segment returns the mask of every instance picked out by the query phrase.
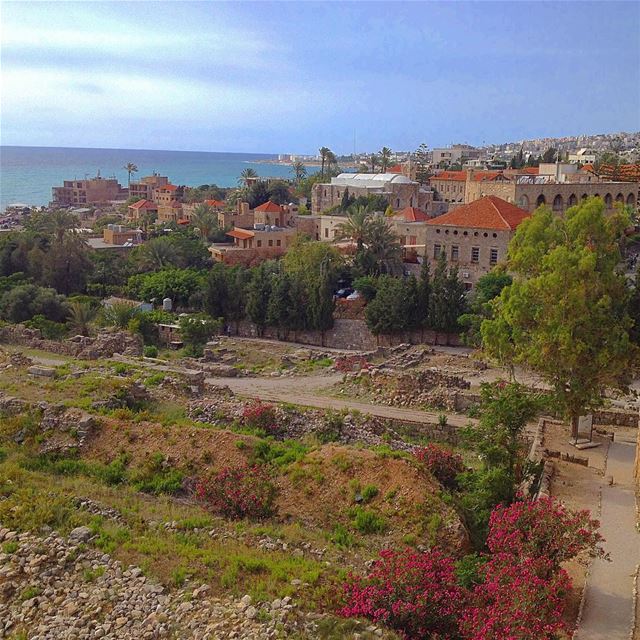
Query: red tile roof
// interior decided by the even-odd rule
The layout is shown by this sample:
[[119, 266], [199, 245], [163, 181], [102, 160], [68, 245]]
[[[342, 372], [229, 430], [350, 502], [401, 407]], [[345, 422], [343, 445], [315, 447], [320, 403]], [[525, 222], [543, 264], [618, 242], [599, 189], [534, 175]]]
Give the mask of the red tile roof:
[[407, 207], [400, 211], [393, 216], [393, 219], [406, 222], [423, 222], [429, 219], [429, 216], [423, 211], [417, 208], [413, 207]]
[[276, 204], [269, 200], [261, 205], [255, 208], [254, 211], [269, 213], [279, 213], [283, 211], [281, 205]]
[[226, 203], [223, 201], [212, 199], [208, 200], [206, 200], [203, 202], [209, 206], [217, 208], [221, 208], [226, 206]]
[[243, 229], [239, 228], [234, 228], [225, 234], [229, 236], [238, 239], [246, 239], [253, 238], [255, 235], [253, 231]]
[[462, 181], [466, 181], [467, 174], [466, 171], [453, 171], [445, 170], [431, 177], [432, 180], [441, 180]]
[[529, 217], [529, 213], [495, 196], [487, 196], [468, 204], [459, 206], [447, 213], [427, 221], [427, 225], [454, 226], [472, 228], [504, 230], [514, 230], [525, 219]]
[[179, 219], [177, 222], [177, 224], [185, 225], [189, 224], [190, 221], [187, 219]]
[[157, 209], [157, 205], [151, 201], [147, 200], [140, 200], [128, 206], [136, 210], [145, 209]]
[[177, 190], [177, 186], [172, 184], [168, 184], [166, 185], [165, 185], [158, 187], [158, 190], [171, 191], [175, 191]]
[[403, 172], [403, 168], [402, 164], [397, 164], [389, 168], [385, 171], [388, 173], [393, 173], [402, 174]]

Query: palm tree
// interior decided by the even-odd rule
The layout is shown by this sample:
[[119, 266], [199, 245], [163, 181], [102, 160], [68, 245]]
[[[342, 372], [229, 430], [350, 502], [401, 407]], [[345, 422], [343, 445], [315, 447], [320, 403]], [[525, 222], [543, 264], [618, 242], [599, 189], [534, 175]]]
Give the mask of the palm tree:
[[346, 220], [336, 225], [336, 240], [350, 239], [358, 244], [358, 251], [364, 247], [365, 241], [368, 235], [368, 231], [371, 221], [371, 217], [369, 212], [365, 206], [358, 205], [350, 208], [348, 215]]
[[153, 212], [147, 210], [142, 213], [140, 217], [140, 221], [141, 227], [146, 237], [148, 233], [149, 226], [155, 222], [157, 218], [157, 214]]
[[129, 162], [123, 168], [126, 172], [127, 170], [128, 178], [128, 185], [130, 188], [131, 176], [133, 173], [138, 172], [138, 166], [133, 163]]
[[385, 173], [391, 163], [392, 153], [391, 149], [385, 146], [381, 150], [379, 153], [380, 159], [380, 163], [382, 172]]
[[241, 186], [248, 187], [250, 182], [258, 177], [257, 173], [254, 169], [250, 168], [245, 168], [241, 173], [238, 183]]
[[191, 219], [191, 225], [198, 230], [199, 235], [203, 241], [208, 241], [219, 228], [218, 219], [212, 208], [206, 204], [200, 204], [195, 209]]
[[327, 157], [329, 153], [331, 153], [330, 149], [326, 147], [321, 147], [319, 150], [320, 155], [321, 159], [321, 176], [324, 176], [325, 162], [326, 164]]
[[401, 262], [402, 248], [399, 239], [388, 220], [384, 216], [372, 215], [369, 220], [365, 240], [366, 248], [379, 266], [380, 272], [391, 273], [397, 270]]
[[378, 158], [376, 154], [371, 154], [370, 157], [371, 173], [375, 173], [376, 166], [378, 162]]
[[78, 333], [83, 336], [89, 336], [89, 325], [95, 318], [97, 314], [97, 308], [89, 304], [76, 301], [72, 301], [69, 306], [69, 311], [68, 324]]
[[170, 240], [168, 236], [160, 236], [149, 241], [137, 248], [134, 259], [141, 270], [158, 270], [168, 266], [176, 266], [179, 260], [179, 255], [174, 245]]
[[104, 315], [104, 319], [107, 324], [123, 329], [127, 327], [131, 319], [134, 318], [138, 311], [137, 307], [133, 304], [126, 302], [117, 302], [105, 309]]
[[306, 175], [306, 167], [302, 161], [296, 161], [292, 163], [292, 173], [294, 174], [296, 182], [299, 183]]

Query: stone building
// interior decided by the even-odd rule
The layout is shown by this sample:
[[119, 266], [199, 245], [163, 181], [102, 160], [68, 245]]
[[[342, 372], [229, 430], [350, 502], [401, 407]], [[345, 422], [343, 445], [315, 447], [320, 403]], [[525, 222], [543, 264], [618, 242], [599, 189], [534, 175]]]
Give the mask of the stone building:
[[157, 216], [158, 212], [158, 205], [149, 200], [143, 199], [132, 204], [127, 207], [127, 220], [133, 222], [138, 222], [145, 213], [153, 214]]
[[62, 187], [52, 187], [52, 206], [67, 206], [77, 204], [105, 204], [111, 201], [126, 197], [126, 191], [118, 182], [115, 178], [104, 179], [98, 175], [94, 178], [82, 180], [64, 181]]
[[128, 191], [129, 197], [138, 197], [147, 200], [153, 200], [155, 190], [160, 188], [169, 184], [168, 177], [155, 174], [149, 176], [141, 177], [138, 181], [132, 182], [129, 185]]
[[245, 266], [254, 266], [268, 259], [278, 258], [285, 254], [297, 232], [294, 228], [270, 227], [262, 229], [248, 229], [234, 228], [226, 234], [235, 240], [233, 245], [225, 244], [213, 244], [208, 248], [215, 261], [230, 265], [241, 264]]
[[440, 253], [445, 252], [448, 263], [459, 267], [459, 277], [470, 290], [480, 277], [490, 271], [495, 265], [506, 257], [508, 245], [518, 225], [531, 214], [506, 201], [494, 196], [486, 196], [469, 204], [461, 205], [444, 215], [425, 221], [425, 237], [423, 257], [431, 262], [432, 270], [436, 266]]
[[132, 229], [122, 225], [110, 224], [103, 231], [103, 240], [106, 244], [115, 245], [136, 245], [142, 243], [142, 235], [140, 229]]
[[331, 183], [320, 183], [313, 186], [311, 199], [312, 213], [318, 214], [341, 204], [345, 191], [348, 191], [348, 195], [358, 197], [363, 196], [376, 195], [384, 197], [392, 208], [396, 210], [412, 207], [427, 209], [432, 198], [431, 192], [402, 174], [393, 173], [371, 174], [361, 174], [343, 173], [331, 179]]

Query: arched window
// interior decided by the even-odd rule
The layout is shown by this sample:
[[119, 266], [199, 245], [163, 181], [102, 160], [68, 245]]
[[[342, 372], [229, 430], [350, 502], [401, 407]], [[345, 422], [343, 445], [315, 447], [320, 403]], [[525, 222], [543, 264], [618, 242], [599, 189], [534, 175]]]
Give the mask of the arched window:
[[563, 197], [559, 194], [554, 197], [552, 208], [554, 212], [558, 213], [562, 212], [564, 204]]
[[626, 203], [627, 205], [631, 207], [635, 206], [635, 198], [633, 193], [630, 193], [627, 198]]
[[584, 201], [588, 198], [588, 196], [585, 192], [585, 194], [583, 194], [581, 199]]
[[613, 205], [613, 199], [610, 193], [607, 193], [604, 198], [605, 205], [607, 209], [611, 209]]
[[569, 197], [568, 201], [568, 205], [569, 207], [574, 206], [577, 204], [577, 197], [576, 195], [572, 193]]
[[529, 207], [529, 199], [527, 195], [524, 194], [520, 196], [519, 202], [519, 206], [523, 209], [528, 209]]
[[543, 205], [546, 204], [546, 200], [544, 195], [542, 194], [540, 194], [537, 199], [536, 202], [536, 206], [538, 207]]
[[624, 204], [624, 197], [622, 193], [618, 193], [614, 201]]

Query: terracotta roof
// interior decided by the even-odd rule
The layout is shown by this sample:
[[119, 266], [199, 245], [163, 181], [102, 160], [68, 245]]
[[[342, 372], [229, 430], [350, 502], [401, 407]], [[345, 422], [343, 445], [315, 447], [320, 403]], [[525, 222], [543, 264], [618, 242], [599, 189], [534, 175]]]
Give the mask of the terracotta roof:
[[280, 205], [273, 203], [270, 200], [255, 208], [254, 211], [269, 213], [278, 213], [282, 212], [282, 208]]
[[393, 219], [406, 222], [423, 222], [429, 219], [429, 216], [423, 211], [417, 208], [413, 207], [407, 207], [400, 211], [393, 216]]
[[153, 202], [148, 200], [141, 200], [129, 205], [129, 207], [137, 210], [144, 209], [157, 209], [157, 205]]
[[160, 190], [171, 191], [176, 191], [178, 187], [172, 184], [166, 184], [168, 185], [164, 185], [157, 188]]
[[182, 218], [178, 220], [177, 219], [177, 224], [184, 225], [188, 225], [190, 221], [187, 219]]
[[487, 196], [468, 204], [459, 206], [447, 213], [427, 221], [426, 223], [432, 225], [502, 230], [513, 230], [525, 219], [529, 217], [529, 213], [495, 196]]
[[255, 236], [254, 232], [249, 230], [238, 228], [234, 228], [225, 234], [229, 236], [238, 239], [247, 239], [252, 238]]
[[585, 164], [582, 168], [583, 171], [587, 171], [604, 179], [609, 180], [626, 182], [629, 181], [640, 181], [640, 164], [621, 164], [620, 166], [616, 167], [612, 165], [601, 165], [596, 172], [594, 165], [590, 164]]
[[462, 181], [466, 181], [467, 174], [466, 171], [455, 171], [445, 170], [436, 175], [431, 177], [432, 180], [441, 180]]
[[385, 171], [388, 173], [395, 173], [402, 174], [403, 172], [403, 168], [402, 164], [397, 164], [389, 168]]
[[538, 175], [539, 173], [539, 167], [524, 167], [516, 171], [519, 173], [522, 174], [534, 175]]
[[203, 202], [209, 206], [214, 207], [221, 208], [226, 206], [226, 203], [223, 201], [212, 199], [208, 200], [206, 200]]

